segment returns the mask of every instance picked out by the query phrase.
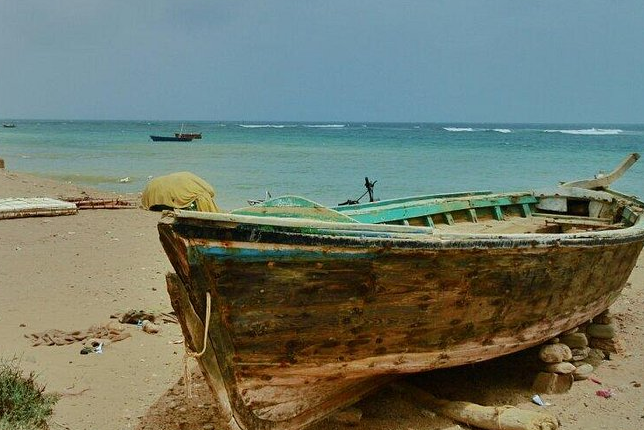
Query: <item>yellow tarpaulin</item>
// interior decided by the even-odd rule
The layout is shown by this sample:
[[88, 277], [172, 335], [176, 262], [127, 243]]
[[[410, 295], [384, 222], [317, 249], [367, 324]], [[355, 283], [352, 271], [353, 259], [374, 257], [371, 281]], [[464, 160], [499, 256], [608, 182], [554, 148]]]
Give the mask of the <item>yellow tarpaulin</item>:
[[177, 172], [150, 180], [143, 192], [142, 197], [142, 204], [145, 209], [155, 208], [155, 206], [175, 208], [186, 208], [192, 205], [194, 202], [198, 211], [207, 212], [220, 212], [214, 201], [215, 191], [213, 187], [201, 178], [189, 172]]

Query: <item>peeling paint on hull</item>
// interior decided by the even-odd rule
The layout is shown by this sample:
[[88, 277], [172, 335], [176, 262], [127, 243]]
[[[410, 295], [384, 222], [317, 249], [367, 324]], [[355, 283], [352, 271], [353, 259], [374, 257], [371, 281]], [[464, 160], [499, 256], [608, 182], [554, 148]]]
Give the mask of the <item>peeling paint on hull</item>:
[[328, 223], [270, 225], [270, 221], [242, 215], [201, 216], [186, 215], [159, 225], [161, 241], [178, 275], [168, 276], [168, 288], [189, 346], [194, 350], [201, 349], [206, 291], [213, 297], [208, 346], [200, 364], [233, 429], [297, 429], [325, 417], [335, 409], [351, 403], [397, 375], [478, 362], [527, 348], [542, 342], [599, 314], [616, 300], [630, 275], [644, 242], [644, 232], [638, 215], [630, 228], [569, 234], [522, 234], [500, 235], [440, 234], [427, 229], [392, 228], [379, 234], [375, 228], [360, 234], [360, 224], [350, 228]]

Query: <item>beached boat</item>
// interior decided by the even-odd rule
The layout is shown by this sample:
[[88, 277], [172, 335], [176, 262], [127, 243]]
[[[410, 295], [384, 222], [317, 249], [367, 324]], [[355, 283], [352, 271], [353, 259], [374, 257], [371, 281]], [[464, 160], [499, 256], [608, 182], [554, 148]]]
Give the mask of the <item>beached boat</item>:
[[150, 135], [151, 140], [156, 142], [161, 141], [174, 141], [189, 142], [193, 140], [193, 138], [189, 137], [169, 136], [162, 136]]
[[197, 359], [231, 429], [299, 429], [353, 402], [399, 375], [478, 362], [537, 345], [600, 314], [617, 299], [631, 272], [644, 243], [644, 203], [607, 187], [640, 157], [634, 153], [611, 174], [589, 180], [572, 182], [546, 190], [496, 194], [485, 191], [422, 196], [327, 208], [300, 197], [281, 197], [229, 213], [206, 213], [177, 210], [159, 223], [160, 240], [176, 272], [167, 276], [169, 293], [191, 355]]

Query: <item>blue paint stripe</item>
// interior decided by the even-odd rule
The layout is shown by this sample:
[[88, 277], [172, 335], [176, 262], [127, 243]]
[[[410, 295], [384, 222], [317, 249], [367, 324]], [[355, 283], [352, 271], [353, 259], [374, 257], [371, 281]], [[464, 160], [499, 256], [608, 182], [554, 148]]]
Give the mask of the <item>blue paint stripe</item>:
[[188, 260], [190, 264], [201, 264], [204, 257], [220, 260], [233, 260], [247, 262], [276, 261], [281, 261], [285, 260], [292, 261], [318, 261], [341, 260], [347, 261], [354, 260], [373, 259], [377, 256], [373, 253], [367, 253], [324, 252], [315, 250], [289, 249], [268, 250], [262, 249], [232, 248], [196, 246], [188, 249]]

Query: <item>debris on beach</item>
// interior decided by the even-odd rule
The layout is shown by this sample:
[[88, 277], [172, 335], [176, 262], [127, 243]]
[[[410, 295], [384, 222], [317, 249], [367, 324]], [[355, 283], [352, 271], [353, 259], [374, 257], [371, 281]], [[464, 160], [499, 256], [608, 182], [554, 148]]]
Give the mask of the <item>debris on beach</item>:
[[125, 331], [126, 329], [123, 325], [113, 322], [103, 325], [93, 326], [86, 330], [64, 331], [56, 329], [52, 329], [42, 332], [29, 334], [25, 334], [26, 338], [31, 340], [34, 347], [42, 345], [53, 346], [55, 345], [60, 346], [73, 344], [79, 342], [98, 342], [104, 345], [131, 337], [130, 333]]
[[19, 218], [27, 217], [46, 216], [73, 215], [77, 213], [78, 209], [75, 204], [65, 201], [48, 198], [8, 198], [4, 199], [0, 199], [0, 219]]
[[602, 389], [596, 391], [596, 395], [600, 397], [607, 398], [607, 399], [613, 396], [614, 392], [610, 389]]
[[159, 332], [160, 330], [160, 326], [149, 321], [150, 320], [144, 320], [142, 324], [142, 330], [147, 333], [151, 334], [155, 334]]
[[177, 317], [172, 313], [157, 312], [131, 309], [131, 310], [110, 315], [110, 318], [116, 319], [121, 323], [139, 325], [144, 321], [148, 321], [156, 324], [160, 322], [178, 324]]
[[550, 406], [550, 403], [544, 402], [542, 398], [537, 394], [535, 394], [532, 398], [532, 402], [538, 405], [543, 407], [548, 406]]
[[509, 405], [501, 406], [484, 406], [465, 401], [455, 401], [439, 398], [415, 385], [408, 382], [397, 382], [394, 386], [399, 392], [414, 402], [428, 407], [436, 412], [453, 420], [464, 423], [470, 426], [487, 429], [508, 430], [555, 430], [559, 428], [559, 423], [556, 417], [547, 413], [517, 408]]
[[136, 205], [129, 201], [123, 200], [119, 198], [113, 199], [92, 198], [88, 196], [83, 197], [65, 197], [61, 200], [76, 204], [76, 205], [79, 210], [96, 209], [135, 209]]
[[135, 325], [143, 331], [149, 334], [157, 334], [161, 329], [161, 323], [178, 323], [176, 316], [172, 313], [166, 313], [152, 312], [141, 310], [135, 310], [134, 309], [121, 313], [112, 314], [109, 318], [115, 318], [121, 323]]

